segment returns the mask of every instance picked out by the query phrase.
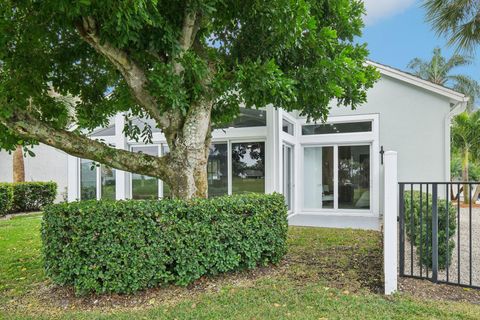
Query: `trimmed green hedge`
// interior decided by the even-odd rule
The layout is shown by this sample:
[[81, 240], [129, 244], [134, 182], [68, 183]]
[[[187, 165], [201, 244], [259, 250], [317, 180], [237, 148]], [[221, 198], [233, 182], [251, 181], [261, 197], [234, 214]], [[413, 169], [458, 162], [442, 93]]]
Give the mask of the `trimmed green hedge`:
[[142, 201], [89, 201], [59, 204], [48, 207], [44, 213], [42, 228], [43, 251], [46, 271], [56, 284], [73, 285], [78, 295], [90, 292], [101, 293], [111, 292], [120, 293], [129, 293], [142, 289], [168, 283], [186, 285], [205, 275], [210, 275], [279, 262], [286, 252], [287, 222], [287, 212], [282, 195], [247, 194], [243, 195], [218, 197], [211, 199], [196, 199], [189, 202], [178, 200]]
[[13, 204], [13, 188], [11, 184], [4, 183], [0, 183], [0, 216], [3, 216], [10, 212], [12, 208]]
[[[422, 192], [422, 224], [420, 224], [420, 191], [413, 191], [413, 215], [411, 209], [411, 192], [407, 190], [404, 194], [405, 218], [405, 228], [408, 239], [413, 242], [417, 250], [417, 255], [420, 256], [420, 245], [422, 245], [422, 265], [432, 268], [432, 219], [431, 215], [432, 201], [432, 195], [429, 193], [428, 206], [428, 214], [427, 211], [427, 194]], [[451, 259], [455, 246], [455, 241], [453, 238], [456, 232], [457, 223], [456, 220], [456, 210], [450, 201], [448, 204], [448, 216], [447, 213], [447, 204], [445, 200], [437, 199], [438, 215], [438, 265], [439, 269], [445, 269], [447, 265], [451, 265]], [[447, 236], [447, 217], [447, 215], [449, 228]], [[411, 222], [413, 217], [413, 231], [412, 233]], [[420, 232], [422, 232], [422, 239], [420, 239]]]
[[13, 190], [13, 205], [12, 212], [23, 212], [36, 211], [40, 210], [48, 205], [53, 204], [57, 194], [57, 184], [54, 182], [21, 182], [12, 184]]

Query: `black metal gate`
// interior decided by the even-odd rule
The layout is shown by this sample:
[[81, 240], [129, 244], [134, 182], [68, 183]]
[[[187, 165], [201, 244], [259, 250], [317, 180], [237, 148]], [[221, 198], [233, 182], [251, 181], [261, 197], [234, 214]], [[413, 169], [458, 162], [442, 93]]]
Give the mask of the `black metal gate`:
[[480, 289], [480, 208], [475, 204], [480, 192], [479, 182], [437, 182], [433, 183], [417, 182], [401, 182], [399, 186], [399, 276], [426, 279], [436, 283], [445, 283]]

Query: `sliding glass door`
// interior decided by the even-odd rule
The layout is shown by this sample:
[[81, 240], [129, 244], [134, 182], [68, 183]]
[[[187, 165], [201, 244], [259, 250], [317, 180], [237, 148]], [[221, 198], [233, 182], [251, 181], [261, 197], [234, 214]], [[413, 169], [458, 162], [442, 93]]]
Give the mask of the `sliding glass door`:
[[310, 209], [316, 210], [321, 209], [331, 209], [370, 210], [370, 195], [371, 191], [370, 180], [370, 145], [331, 145], [329, 146], [313, 146], [304, 147], [303, 198], [303, 208]]
[[326, 146], [322, 147], [306, 147], [304, 150], [304, 208], [316, 208], [320, 209], [325, 208], [334, 208], [334, 154], [334, 148], [331, 146]]
[[360, 145], [358, 146], [338, 146], [338, 209], [370, 209], [370, 147], [367, 145]]

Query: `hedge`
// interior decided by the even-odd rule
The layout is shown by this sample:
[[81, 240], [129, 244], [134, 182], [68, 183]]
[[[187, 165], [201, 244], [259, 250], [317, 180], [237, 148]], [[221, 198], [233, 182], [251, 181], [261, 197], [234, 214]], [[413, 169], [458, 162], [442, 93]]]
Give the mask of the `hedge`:
[[21, 182], [12, 184], [13, 190], [13, 205], [12, 212], [23, 212], [36, 211], [40, 210], [48, 205], [53, 204], [57, 194], [57, 184], [54, 182]]
[[[405, 228], [408, 239], [413, 242], [418, 256], [420, 256], [420, 244], [422, 248], [422, 253], [421, 264], [430, 268], [432, 267], [432, 217], [431, 219], [432, 197], [429, 193], [428, 202], [428, 213], [427, 210], [427, 194], [422, 192], [422, 225], [420, 222], [420, 191], [413, 191], [413, 215], [411, 208], [412, 199], [410, 190], [404, 193], [405, 219]], [[448, 204], [448, 216], [447, 213], [447, 204], [445, 200], [441, 199], [437, 199], [438, 217], [438, 265], [439, 269], [445, 269], [447, 265], [451, 265], [451, 259], [455, 246], [455, 241], [453, 238], [455, 234], [457, 225], [456, 218], [456, 210], [450, 201]], [[413, 219], [413, 233], [411, 226], [411, 219]], [[447, 216], [449, 228], [447, 236]], [[422, 232], [422, 239], [420, 238], [420, 231]], [[448, 246], [447, 243], [447, 238], [448, 236]]]
[[10, 212], [12, 208], [13, 204], [13, 188], [11, 184], [4, 183], [0, 183], [0, 216], [3, 216]]
[[56, 284], [73, 286], [77, 294], [94, 293], [130, 293], [142, 289], [168, 283], [186, 285], [205, 275], [210, 275], [279, 262], [286, 252], [287, 212], [283, 196], [276, 194], [271, 195], [249, 194], [188, 201], [168, 199], [153, 201], [134, 200], [120, 201], [88, 201], [58, 204], [48, 207], [44, 213], [42, 227], [43, 250], [46, 273]]

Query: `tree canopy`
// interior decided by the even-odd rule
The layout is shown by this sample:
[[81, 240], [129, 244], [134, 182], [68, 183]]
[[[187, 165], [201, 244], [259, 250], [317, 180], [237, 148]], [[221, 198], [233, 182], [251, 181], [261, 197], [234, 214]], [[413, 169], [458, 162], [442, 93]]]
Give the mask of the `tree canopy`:
[[[229, 121], [239, 113], [239, 107], [258, 108], [271, 104], [289, 111], [298, 110], [303, 115], [315, 120], [327, 118], [330, 100], [355, 108], [366, 100], [366, 92], [378, 77], [377, 71], [364, 63], [368, 53], [365, 45], [356, 43], [353, 39], [361, 34], [363, 6], [360, 0], [284, 0], [266, 1], [244, 0], [168, 0], [79, 0], [3, 0], [0, 5], [0, 149], [13, 150], [17, 144], [27, 145], [43, 142], [77, 156], [91, 159], [119, 169], [155, 176], [173, 184], [172, 171], [187, 165], [204, 166], [204, 144], [208, 144], [212, 124]], [[85, 135], [97, 127], [107, 125], [109, 117], [126, 111], [131, 116], [150, 117], [164, 133], [170, 148], [170, 155], [164, 159], [117, 150], [102, 143], [90, 141]], [[151, 129], [148, 125], [141, 130], [128, 121], [124, 131], [129, 138], [149, 140]], [[193, 156], [187, 155], [193, 163], [180, 163], [188, 150], [203, 149]], [[176, 161], [177, 167], [168, 166]]]

